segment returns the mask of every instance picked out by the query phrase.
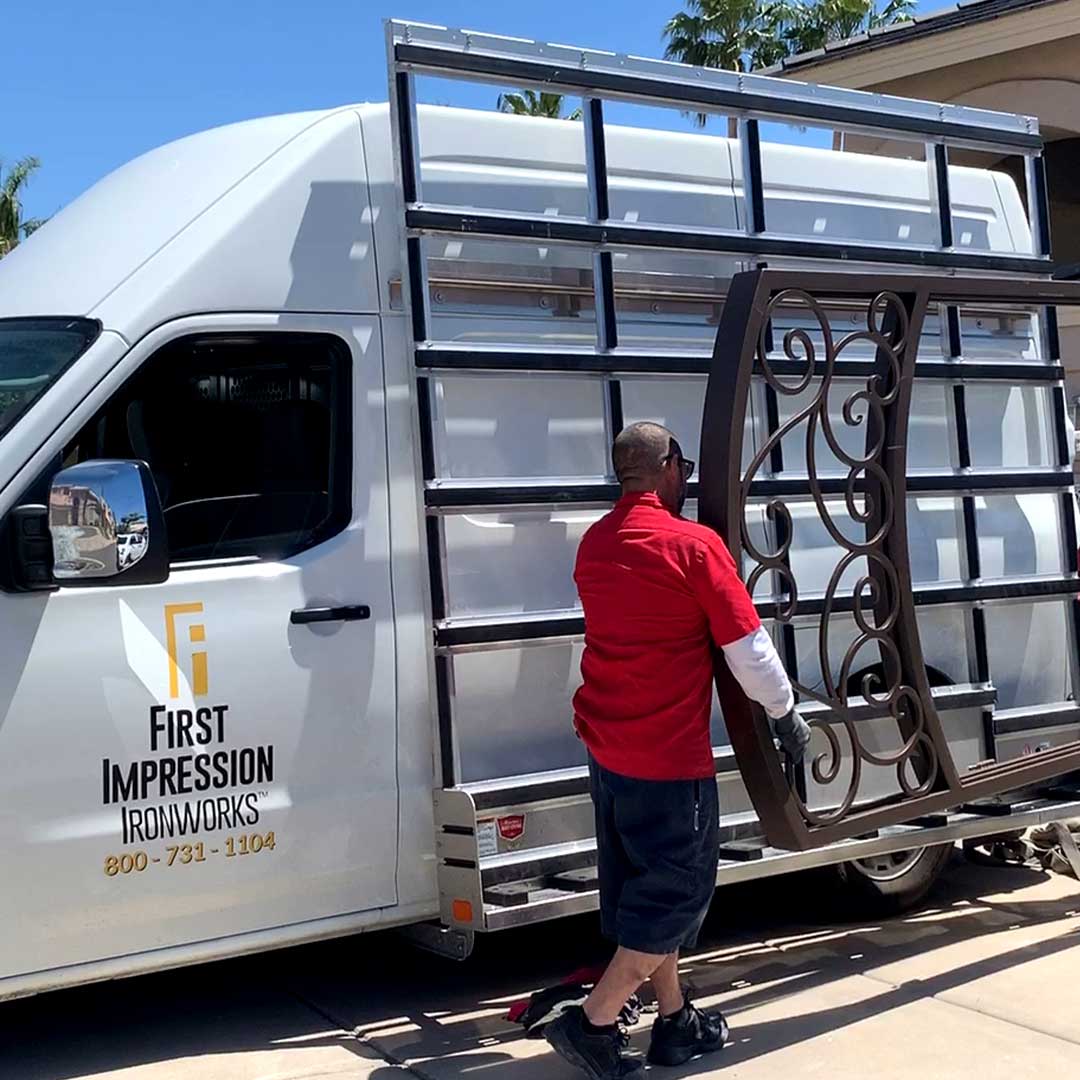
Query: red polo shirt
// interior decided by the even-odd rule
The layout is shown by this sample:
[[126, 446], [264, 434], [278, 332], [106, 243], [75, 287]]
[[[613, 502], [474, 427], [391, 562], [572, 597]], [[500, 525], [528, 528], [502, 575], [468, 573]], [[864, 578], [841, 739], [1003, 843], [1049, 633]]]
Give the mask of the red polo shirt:
[[714, 531], [670, 513], [654, 493], [624, 495], [613, 510], [589, 529], [580, 544], [574, 573], [585, 616], [585, 648], [581, 668], [584, 682], [574, 698], [575, 726], [592, 755], [603, 767], [622, 775], [644, 779], [697, 779], [714, 775], [710, 733], [712, 694], [712, 645], [723, 646], [755, 630], [761, 623], [726, 546]]

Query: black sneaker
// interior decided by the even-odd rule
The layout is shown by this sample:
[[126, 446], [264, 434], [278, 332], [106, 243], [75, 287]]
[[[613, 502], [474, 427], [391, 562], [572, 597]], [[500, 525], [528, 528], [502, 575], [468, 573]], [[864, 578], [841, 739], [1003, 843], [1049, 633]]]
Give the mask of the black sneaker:
[[[582, 1006], [591, 992], [592, 986], [579, 984], [565, 984], [535, 992], [515, 1020], [525, 1028], [526, 1038], [542, 1038], [547, 1027], [572, 1006]], [[640, 998], [635, 993], [620, 1012], [619, 1025], [630, 1027], [637, 1023], [642, 1009]]]
[[590, 991], [581, 985], [564, 985], [535, 992], [517, 1021], [524, 1027], [527, 1038], [542, 1038], [546, 1027], [560, 1016], [570, 1007], [583, 1005]]
[[695, 1056], [722, 1049], [729, 1035], [729, 1028], [726, 1020], [721, 1013], [705, 1013], [693, 1006], [687, 994], [682, 1010], [671, 1018], [658, 1017], [654, 1023], [647, 1060], [652, 1065], [673, 1066], [683, 1064]]
[[569, 1063], [580, 1069], [592, 1080], [619, 1080], [638, 1075], [642, 1070], [641, 1062], [623, 1057], [622, 1051], [629, 1038], [616, 1027], [610, 1031], [594, 1034], [585, 1030], [585, 1011], [579, 1006], [573, 1005], [566, 1008], [561, 1015], [546, 1027], [544, 1037], [556, 1052]]

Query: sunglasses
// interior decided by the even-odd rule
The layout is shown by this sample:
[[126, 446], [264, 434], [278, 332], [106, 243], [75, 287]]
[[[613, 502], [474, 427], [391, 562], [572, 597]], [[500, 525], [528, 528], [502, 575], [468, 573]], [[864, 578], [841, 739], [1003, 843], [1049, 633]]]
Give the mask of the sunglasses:
[[664, 464], [672, 460], [676, 460], [681, 468], [685, 480], [689, 481], [694, 473], [696, 465], [694, 461], [685, 458], [678, 452], [672, 452], [663, 459]]

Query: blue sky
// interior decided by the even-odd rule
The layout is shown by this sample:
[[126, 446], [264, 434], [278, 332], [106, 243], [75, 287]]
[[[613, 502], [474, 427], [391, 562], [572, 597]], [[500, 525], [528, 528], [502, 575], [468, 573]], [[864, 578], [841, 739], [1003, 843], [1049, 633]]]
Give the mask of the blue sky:
[[113, 168], [148, 149], [194, 131], [249, 117], [385, 98], [387, 94], [382, 18], [391, 16], [652, 56], [662, 54], [661, 28], [682, 0], [619, 0], [614, 4], [581, 0], [553, 0], [525, 6], [480, 0], [151, 0], [13, 0], [8, 20], [11, 40], [0, 69], [0, 159], [7, 161], [35, 153], [43, 165], [26, 191], [25, 208], [29, 216], [49, 216]]

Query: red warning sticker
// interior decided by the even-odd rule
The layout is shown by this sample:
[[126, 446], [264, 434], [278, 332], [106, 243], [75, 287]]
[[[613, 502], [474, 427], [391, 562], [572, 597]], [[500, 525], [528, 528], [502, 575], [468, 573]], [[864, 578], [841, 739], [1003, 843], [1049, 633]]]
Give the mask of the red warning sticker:
[[516, 814], [497, 818], [497, 825], [499, 834], [504, 841], [510, 842], [520, 839], [525, 830], [525, 814]]

